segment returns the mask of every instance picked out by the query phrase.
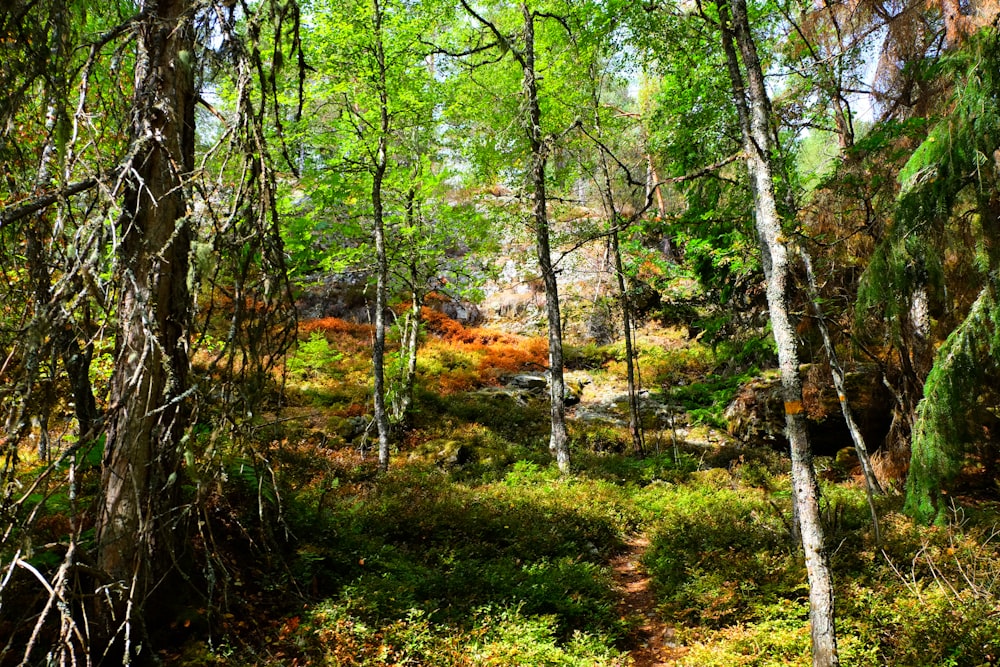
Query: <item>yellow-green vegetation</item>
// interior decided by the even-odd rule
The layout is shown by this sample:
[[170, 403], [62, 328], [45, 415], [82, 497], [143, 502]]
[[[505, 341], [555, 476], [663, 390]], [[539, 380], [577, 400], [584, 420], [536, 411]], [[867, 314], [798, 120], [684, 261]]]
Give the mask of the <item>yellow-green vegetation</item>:
[[[809, 665], [808, 597], [804, 564], [794, 536], [787, 459], [771, 450], [680, 443], [643, 456], [631, 455], [625, 426], [606, 422], [572, 422], [573, 475], [560, 476], [547, 451], [547, 405], [543, 399], [485, 391], [437, 391], [442, 376], [456, 377], [446, 363], [448, 342], [436, 337], [429, 360], [420, 366], [413, 427], [399, 442], [389, 474], [378, 476], [371, 457], [361, 457], [368, 381], [343, 370], [364, 365], [366, 328], [328, 322], [307, 332], [287, 360], [288, 394], [300, 404], [281, 414], [248, 417], [249, 442], [237, 447], [218, 431], [198, 431], [192, 445], [185, 491], [202, 525], [184, 562], [202, 593], [183, 597], [167, 630], [178, 648], [159, 654], [166, 664], [243, 665], [630, 665], [636, 628], [652, 616], [673, 642], [666, 664], [716, 667]], [[1000, 558], [996, 537], [997, 508], [984, 502], [956, 499], [945, 526], [923, 527], [901, 514], [901, 497], [880, 498], [881, 544], [876, 544], [863, 491], [855, 482], [826, 482], [823, 487], [823, 508], [835, 577], [842, 665], [988, 665], [1000, 658]], [[742, 367], [716, 379], [729, 361], [691, 341], [659, 355], [647, 366], [690, 387], [733, 386]], [[56, 474], [35, 490], [50, 497], [35, 522], [39, 547], [24, 557], [43, 572], [59, 567], [70, 501]], [[613, 563], [623, 553], [640, 560], [653, 594], [647, 609], [624, 609]], [[573, 362], [600, 382], [617, 357], [613, 347], [577, 348]], [[78, 492], [92, 495], [100, 451], [91, 450]], [[637, 535], [649, 540], [643, 551], [629, 552]], [[471, 352], [467, 343], [456, 343], [455, 359]], [[706, 388], [705, 406], [719, 398]]]
[[[416, 418], [387, 476], [373, 476], [373, 464], [341, 441], [325, 450], [287, 444], [308, 435], [289, 421], [271, 435], [284, 444], [272, 458], [280, 493], [263, 500], [281, 509], [289, 536], [279, 567], [263, 572], [262, 590], [296, 590], [259, 634], [251, 636], [230, 623], [225, 649], [201, 647], [212, 664], [439, 665], [629, 665], [633, 629], [650, 613], [672, 631], [671, 665], [810, 665], [806, 574], [793, 529], [787, 460], [775, 451], [687, 445], [641, 457], [625, 454], [629, 440], [622, 425], [573, 423], [572, 434], [576, 469], [570, 477], [558, 475], [547, 452], [546, 404], [477, 392], [437, 393], [440, 376], [454, 373], [445, 341], [436, 339], [429, 359], [419, 367]], [[857, 484], [827, 482], [823, 489], [824, 512], [835, 571], [842, 660], [845, 665], [974, 665], [995, 663], [1000, 653], [1000, 560], [991, 526], [997, 515], [986, 505], [941, 527], [920, 527], [902, 514], [900, 497], [879, 499], [882, 544], [876, 544], [863, 491]], [[612, 562], [636, 534], [650, 541], [640, 559], [653, 584], [654, 603], [640, 614], [622, 610]], [[688, 378], [693, 386], [735, 386], [733, 377], [695, 379], [695, 374], [718, 372], [727, 363], [696, 342], [660, 355], [650, 365], [663, 377]], [[574, 363], [598, 375], [617, 359], [614, 348], [575, 349]], [[343, 377], [329, 373], [328, 390], [349, 396]], [[719, 400], [706, 388], [702, 401]], [[459, 345], [454, 360], [470, 352]]]

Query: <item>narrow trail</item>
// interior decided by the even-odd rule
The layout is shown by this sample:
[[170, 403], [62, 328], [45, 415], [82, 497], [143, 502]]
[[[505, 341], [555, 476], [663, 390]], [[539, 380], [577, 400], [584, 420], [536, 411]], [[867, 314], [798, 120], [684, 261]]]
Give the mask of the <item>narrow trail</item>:
[[642, 535], [631, 537], [626, 543], [626, 550], [611, 560], [614, 580], [622, 596], [617, 606], [620, 616], [626, 618], [638, 618], [639, 620], [630, 633], [629, 641], [634, 667], [655, 667], [672, 665], [686, 653], [685, 649], [673, 643], [674, 629], [656, 614], [656, 601], [652, 591], [650, 577], [643, 569], [641, 563], [642, 557], [649, 545], [649, 539]]

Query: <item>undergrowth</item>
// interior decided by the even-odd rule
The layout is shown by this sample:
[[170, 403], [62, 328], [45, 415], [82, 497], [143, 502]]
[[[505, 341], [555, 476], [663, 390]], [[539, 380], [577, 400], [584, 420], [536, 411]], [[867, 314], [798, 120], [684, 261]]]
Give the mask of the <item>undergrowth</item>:
[[[167, 629], [179, 647], [159, 654], [164, 663], [192, 665], [629, 665], [632, 633], [651, 613], [672, 629], [675, 666], [809, 665], [808, 587], [802, 556], [794, 539], [787, 459], [772, 451], [684, 443], [642, 456], [630, 455], [626, 426], [612, 422], [572, 424], [574, 474], [562, 477], [550, 463], [546, 401], [475, 389], [497, 382], [502, 372], [528, 371], [537, 355], [531, 342], [525, 357], [503, 351], [521, 344], [511, 335], [456, 328], [451, 320], [439, 317], [424, 346], [412, 430], [399, 442], [389, 474], [378, 476], [351, 429], [365, 420], [367, 379], [360, 377], [368, 329], [333, 320], [315, 321], [287, 361], [289, 396], [298, 402], [292, 417], [248, 416], [253, 448], [233, 449], [205, 434], [192, 451], [198, 466], [222, 471], [200, 482], [199, 537], [193, 541], [193, 558], [204, 569], [190, 581], [214, 587], [197, 603], [179, 611]], [[877, 545], [864, 494], [858, 484], [825, 482], [822, 503], [835, 582], [842, 665], [988, 665], [1000, 660], [1000, 558], [995, 508], [984, 503], [964, 512], [956, 500], [946, 526], [922, 527], [903, 516], [898, 497], [878, 498], [881, 542]], [[717, 406], [749, 370], [694, 342], [688, 349], [648, 353], [647, 376], [671, 385], [671, 398], [685, 403], [689, 416]], [[651, 579], [656, 605], [636, 612], [622, 610], [612, 564], [636, 534], [650, 539], [641, 562]], [[47, 498], [35, 521], [38, 544], [64, 539], [68, 495], [54, 482], [37, 488]], [[615, 350], [592, 347], [574, 350], [574, 364], [598, 378], [621, 361]], [[25, 556], [30, 565], [49, 575], [60, 560], [45, 546]], [[92, 473], [78, 492], [94, 493]], [[712, 377], [728, 363], [729, 375]]]
[[[772, 451], [682, 446], [640, 457], [627, 455], [629, 439], [625, 426], [611, 423], [572, 424], [575, 474], [564, 479], [550, 466], [546, 402], [476, 391], [510, 372], [528, 372], [543, 352], [534, 341], [515, 355], [516, 337], [471, 329], [435, 314], [422, 353], [413, 428], [397, 451], [395, 468], [380, 480], [358, 473], [372, 462], [333, 463], [286, 495], [288, 526], [298, 538], [288, 560], [289, 575], [307, 592], [301, 610], [273, 627], [267, 649], [252, 661], [336, 665], [626, 665], [629, 631], [642, 619], [619, 612], [610, 564], [632, 534], [645, 534], [651, 542], [642, 559], [656, 594], [655, 614], [674, 629], [676, 665], [809, 665], [808, 587], [800, 550], [794, 540], [787, 460]], [[836, 583], [842, 665], [994, 665], [1000, 652], [1000, 561], [990, 512], [956, 518], [947, 527], [921, 528], [902, 515], [897, 497], [879, 498], [882, 543], [876, 545], [864, 494], [857, 485], [825, 483], [822, 506]], [[721, 424], [723, 408], [742, 382], [757, 372], [743, 354], [690, 342], [672, 349], [640, 346], [644, 377], [686, 410], [688, 423]], [[623, 356], [614, 346], [569, 348], [569, 365], [599, 380], [619, 373]], [[250, 654], [245, 650], [218, 662], [237, 665]]]

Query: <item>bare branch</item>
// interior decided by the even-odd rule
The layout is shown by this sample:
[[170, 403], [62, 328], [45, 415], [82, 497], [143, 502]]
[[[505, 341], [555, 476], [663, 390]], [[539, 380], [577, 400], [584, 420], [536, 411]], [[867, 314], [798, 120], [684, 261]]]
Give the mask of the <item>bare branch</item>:
[[565, 18], [566, 17], [546, 12], [534, 12], [535, 17], [553, 19], [562, 25], [571, 39], [575, 38], [573, 32]]
[[514, 46], [506, 36], [501, 33], [494, 23], [490, 22], [479, 14], [468, 4], [467, 0], [460, 0], [463, 8], [481, 24], [487, 28], [493, 33], [500, 45], [507, 48], [522, 67], [526, 67], [525, 57], [523, 53], [514, 47]]
[[99, 179], [95, 177], [78, 182], [56, 191], [36, 198], [15, 208], [5, 207], [0, 214], [0, 230], [9, 224], [43, 209], [67, 197], [76, 195], [96, 187], [99, 183]]
[[461, 51], [453, 51], [433, 43], [421, 39], [420, 43], [431, 48], [431, 53], [436, 54], [443, 55], [454, 58], [463, 58], [499, 47], [501, 43], [497, 41], [474, 47]]
[[[652, 185], [648, 190], [644, 204], [631, 215], [618, 223], [599, 233], [590, 235], [574, 243], [569, 249], [562, 251], [554, 264], [558, 264], [567, 256], [576, 250], [596, 240], [609, 237], [616, 233], [626, 230], [642, 217], [652, 204], [657, 190], [661, 185], [672, 183], [682, 183], [709, 175], [713, 172], [743, 156], [743, 153], [736, 153], [718, 162], [686, 175], [662, 180]], [[633, 185], [644, 185], [641, 183], [633, 183]]]

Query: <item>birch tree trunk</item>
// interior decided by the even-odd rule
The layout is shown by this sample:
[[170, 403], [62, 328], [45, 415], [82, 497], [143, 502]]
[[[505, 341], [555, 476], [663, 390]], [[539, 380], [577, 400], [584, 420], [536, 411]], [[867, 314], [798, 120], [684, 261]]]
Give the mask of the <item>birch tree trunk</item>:
[[[732, 22], [730, 26], [727, 5], [720, 3], [720, 16], [728, 67], [739, 112], [745, 158], [753, 196], [755, 219], [767, 283], [766, 291], [772, 328], [778, 353], [784, 399], [787, 433], [791, 450], [793, 494], [797, 512], [810, 589], [810, 616], [814, 667], [831, 667], [839, 664], [834, 619], [834, 593], [819, 509], [819, 491], [812, 460], [802, 399], [802, 385], [799, 373], [798, 344], [788, 310], [789, 257], [776, 202], [772, 166], [774, 141], [770, 126], [771, 108], [761, 66], [750, 29], [745, 0], [732, 0]], [[733, 45], [735, 40], [743, 70]]]
[[132, 656], [146, 601], [168, 571], [173, 547], [172, 512], [175, 505], [178, 449], [190, 415], [185, 400], [188, 393], [190, 299], [187, 286], [190, 233], [184, 178], [194, 167], [194, 79], [191, 64], [193, 49], [193, 9], [191, 0], [150, 0], [137, 27], [138, 39], [134, 104], [131, 121], [132, 149], [120, 223], [117, 261], [121, 284], [116, 306], [118, 329], [102, 477], [102, 495], [96, 525], [98, 566], [116, 582], [108, 588], [115, 614], [103, 617], [104, 630], [127, 664]]
[[545, 290], [546, 311], [548, 328], [550, 388], [550, 450], [556, 458], [558, 467], [563, 474], [570, 471], [570, 461], [565, 412], [565, 390], [561, 319], [557, 279], [551, 259], [545, 173], [547, 160], [547, 152], [541, 130], [541, 116], [535, 67], [534, 16], [527, 5], [522, 4], [524, 22], [523, 91], [527, 108], [526, 129], [531, 150], [531, 181], [533, 192], [533, 224], [536, 237], [536, 253]]
[[[393, 420], [405, 428], [409, 427], [411, 421], [421, 319], [421, 310], [423, 303], [423, 293], [421, 288], [420, 271], [417, 258], [418, 250], [416, 243], [411, 240], [411, 256], [408, 268], [410, 292], [410, 307], [402, 328], [401, 345], [401, 354], [405, 355], [402, 361], [393, 406]], [[411, 187], [407, 193], [405, 205], [406, 226], [410, 228], [419, 223], [420, 213], [417, 206], [415, 189]]]
[[388, 471], [390, 453], [390, 426], [386, 404], [385, 365], [386, 318], [388, 282], [388, 266], [382, 196], [383, 183], [387, 168], [387, 159], [389, 124], [388, 98], [385, 55], [382, 40], [382, 9], [378, 0], [374, 0], [374, 35], [380, 109], [380, 120], [378, 144], [375, 159], [371, 194], [373, 207], [374, 227], [374, 237], [377, 259], [377, 276], [375, 318], [375, 338], [373, 348], [374, 408], [378, 437], [379, 470]]

